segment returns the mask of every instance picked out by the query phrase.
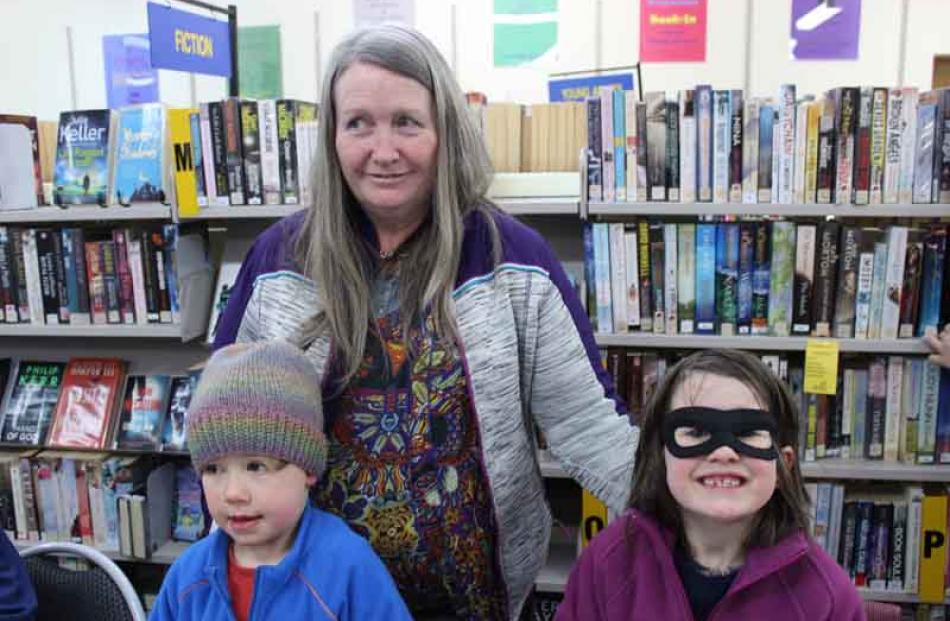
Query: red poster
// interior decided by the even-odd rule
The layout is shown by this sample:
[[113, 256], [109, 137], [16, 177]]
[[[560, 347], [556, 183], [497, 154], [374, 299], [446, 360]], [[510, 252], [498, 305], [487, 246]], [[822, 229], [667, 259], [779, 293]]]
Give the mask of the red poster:
[[640, 62], [705, 62], [707, 19], [707, 0], [640, 0]]

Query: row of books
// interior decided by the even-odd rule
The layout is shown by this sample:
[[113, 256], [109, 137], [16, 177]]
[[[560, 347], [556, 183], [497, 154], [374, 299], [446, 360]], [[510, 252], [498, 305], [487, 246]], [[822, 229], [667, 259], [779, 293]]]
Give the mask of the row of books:
[[795, 85], [782, 85], [776, 98], [746, 98], [741, 90], [714, 90], [710, 85], [698, 85], [695, 89], [681, 90], [673, 100], [662, 92], [647, 92], [642, 103], [633, 91], [607, 90], [587, 99], [587, 183], [590, 200], [740, 203], [817, 204], [950, 203], [950, 88], [921, 92], [916, 88], [842, 87], [827, 91], [821, 98], [797, 97]]
[[[828, 458], [881, 460], [893, 463], [950, 464], [950, 378], [942, 378], [940, 368], [919, 357], [891, 356], [847, 357], [839, 367], [837, 395], [817, 395], [804, 392], [804, 366], [799, 355], [764, 354], [760, 357], [772, 371], [789, 386], [800, 412], [800, 460], [812, 461]], [[638, 418], [667, 369], [686, 353], [663, 355], [612, 347], [601, 350], [605, 367], [633, 416]]]
[[102, 229], [67, 228], [25, 228], [0, 225], [0, 320], [11, 323], [90, 325], [119, 324], [181, 323], [180, 282], [188, 257], [198, 257], [204, 262], [205, 246], [203, 235], [196, 233], [179, 233], [179, 225], [167, 224], [150, 227]]
[[[812, 503], [811, 532], [816, 541], [847, 570], [856, 586], [895, 592], [917, 593], [928, 601], [942, 601], [948, 588], [947, 556], [932, 554], [935, 548], [945, 546], [948, 525], [947, 492], [925, 493], [921, 487], [913, 486], [894, 492], [847, 490], [841, 483], [824, 482], [806, 484]], [[942, 543], [936, 545], [937, 536]]]
[[199, 479], [191, 464], [161, 463], [147, 456], [135, 457], [45, 452], [29, 457], [10, 452], [0, 456], [0, 525], [12, 539], [23, 541], [74, 541], [95, 547], [99, 550], [137, 558], [148, 558], [167, 540], [195, 541], [205, 533], [210, 522], [203, 509]]
[[832, 221], [816, 223], [782, 221], [670, 223], [643, 219], [633, 223], [595, 223], [584, 226], [584, 261], [588, 310], [598, 333], [621, 333], [633, 330], [663, 334], [769, 335], [774, 336], [805, 335], [842, 338], [886, 339], [919, 337], [950, 322], [950, 287], [943, 286], [948, 276], [947, 225], [935, 224], [919, 229], [895, 224], [884, 229], [847, 225]]
[[[316, 143], [316, 104], [289, 99], [252, 101], [230, 98], [200, 105], [200, 109], [170, 110], [163, 104], [141, 104], [114, 110], [104, 109], [61, 112], [57, 134], [52, 203], [59, 205], [88, 204], [130, 204], [140, 202], [166, 202], [171, 195], [172, 168], [194, 170], [198, 206], [281, 204], [308, 204], [311, 200], [310, 168]], [[39, 141], [50, 133], [39, 131], [35, 117], [0, 114], [0, 153], [9, 164], [0, 175], [0, 209], [25, 209], [44, 204]]]
[[94, 449], [114, 449], [181, 452], [186, 450], [185, 419], [191, 396], [200, 376], [200, 368], [194, 368], [182, 376], [128, 374], [125, 361], [109, 358], [72, 358], [69, 363], [10, 359], [0, 359], [0, 444], [9, 445]]
[[467, 93], [469, 109], [482, 134], [495, 172], [505, 173], [516, 172], [569, 172], [578, 170], [579, 154], [587, 145], [587, 122], [585, 106], [580, 102], [565, 102], [525, 105], [507, 102], [488, 103], [483, 93]]

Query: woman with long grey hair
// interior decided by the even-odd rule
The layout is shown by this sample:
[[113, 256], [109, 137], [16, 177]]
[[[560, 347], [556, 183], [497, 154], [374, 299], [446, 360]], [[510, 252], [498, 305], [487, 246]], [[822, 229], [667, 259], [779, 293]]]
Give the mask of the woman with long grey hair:
[[216, 348], [236, 340], [283, 339], [301, 344], [322, 377], [330, 452], [326, 477], [316, 485], [315, 501], [366, 537], [386, 564], [416, 618], [517, 619], [546, 556], [551, 523], [536, 455], [536, 429], [542, 430], [553, 454], [574, 478], [616, 510], [627, 502], [637, 434], [601, 365], [587, 318], [560, 264], [539, 234], [500, 211], [484, 196], [492, 174], [484, 144], [468, 114], [465, 99], [445, 61], [430, 41], [411, 29], [391, 25], [353, 32], [340, 43], [331, 57], [319, 104], [319, 135], [313, 175], [314, 205], [270, 227], [258, 237], [245, 259], [217, 331]]

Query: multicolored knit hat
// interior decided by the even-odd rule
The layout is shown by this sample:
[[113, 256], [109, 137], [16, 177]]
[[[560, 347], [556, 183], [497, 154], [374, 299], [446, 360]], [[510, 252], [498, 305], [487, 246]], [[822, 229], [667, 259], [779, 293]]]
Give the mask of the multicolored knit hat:
[[296, 465], [308, 473], [322, 476], [326, 465], [327, 443], [323, 430], [322, 400], [319, 379], [312, 364], [298, 347], [282, 341], [266, 341], [249, 344], [236, 344], [217, 350], [208, 361], [190, 405], [187, 417], [187, 444], [194, 464], [199, 470], [212, 460], [229, 455], [258, 455], [276, 458]]

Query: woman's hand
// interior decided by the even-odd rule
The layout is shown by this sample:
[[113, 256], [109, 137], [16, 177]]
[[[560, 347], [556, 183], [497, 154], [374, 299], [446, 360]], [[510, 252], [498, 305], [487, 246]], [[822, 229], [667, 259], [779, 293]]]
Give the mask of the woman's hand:
[[947, 324], [942, 332], [938, 335], [931, 334], [924, 337], [924, 340], [933, 353], [929, 357], [929, 361], [950, 370], [950, 324]]

